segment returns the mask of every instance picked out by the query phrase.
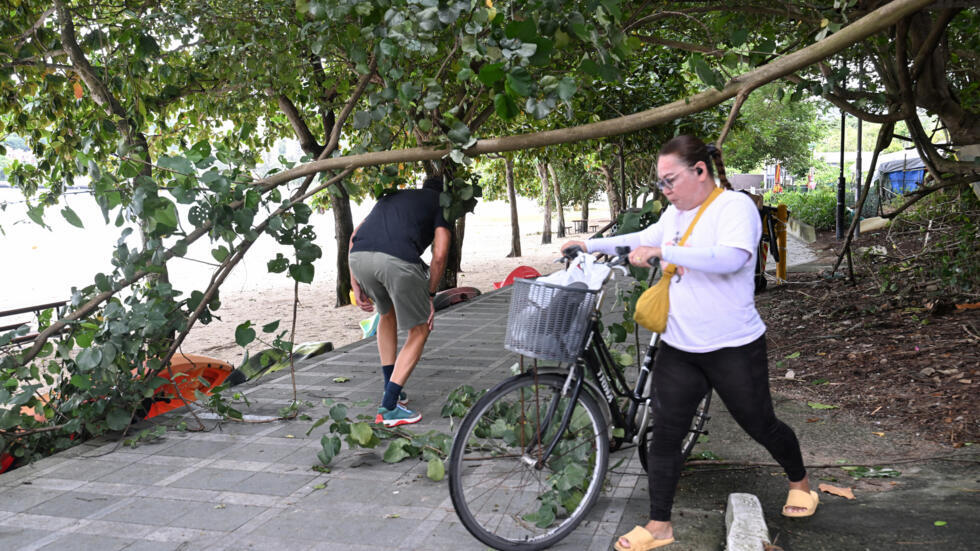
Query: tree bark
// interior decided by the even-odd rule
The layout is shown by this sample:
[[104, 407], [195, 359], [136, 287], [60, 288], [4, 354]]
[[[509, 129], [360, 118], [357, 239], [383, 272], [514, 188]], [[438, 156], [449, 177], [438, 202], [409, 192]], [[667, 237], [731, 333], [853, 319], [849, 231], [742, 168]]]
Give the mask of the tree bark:
[[600, 168], [603, 173], [606, 193], [609, 204], [610, 214], [610, 220], [615, 220], [622, 209], [622, 207], [614, 176], [614, 169], [609, 165], [602, 165]]
[[557, 237], [562, 238], [566, 237], [565, 227], [566, 228], [563, 210], [563, 203], [561, 195], [560, 187], [556, 172], [551, 164], [549, 162], [548, 167], [551, 178], [554, 191], [555, 201], [555, 209], [557, 213], [558, 220], [557, 233]]
[[505, 178], [510, 209], [511, 227], [511, 239], [512, 247], [510, 252], [507, 257], [522, 257], [520, 238], [520, 234], [517, 205], [516, 192], [514, 182], [514, 166], [512, 158], [508, 156], [504, 158], [505, 164]]
[[465, 235], [465, 222], [466, 214], [457, 219], [452, 228], [450, 245], [445, 272], [442, 277], [439, 287], [440, 290], [450, 289], [458, 286], [458, 275], [461, 271], [462, 246]]
[[332, 200], [335, 230], [335, 239], [337, 247], [336, 264], [337, 268], [335, 289], [336, 293], [335, 308], [351, 304], [350, 297], [351, 286], [349, 263], [349, 242], [353, 231], [352, 210], [350, 204], [350, 195], [341, 181], [335, 187], [340, 193], [331, 195]]
[[539, 160], [536, 165], [540, 181], [542, 191], [544, 207], [544, 217], [541, 244], [550, 244], [552, 240], [551, 227], [552, 192], [548, 173], [545, 162]]
[[588, 228], [589, 214], [589, 199], [586, 195], [586, 198], [582, 202], [582, 219]]

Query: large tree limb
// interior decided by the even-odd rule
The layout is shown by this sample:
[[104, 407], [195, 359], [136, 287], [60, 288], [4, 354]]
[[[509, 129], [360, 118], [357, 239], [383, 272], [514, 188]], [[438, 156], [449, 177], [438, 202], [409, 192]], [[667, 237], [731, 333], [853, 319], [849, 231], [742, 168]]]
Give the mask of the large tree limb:
[[[564, 129], [480, 140], [466, 152], [470, 157], [491, 153], [536, 148], [631, 133], [713, 107], [733, 97], [745, 89], [751, 89], [791, 74], [837, 53], [851, 45], [887, 28], [906, 16], [931, 4], [931, 0], [894, 0], [821, 41], [732, 79], [722, 90], [710, 89], [690, 97], [648, 110], [621, 117]], [[305, 164], [257, 181], [258, 185], [274, 185], [313, 173], [341, 168], [353, 168], [403, 162], [428, 161], [439, 159], [449, 154], [450, 147], [417, 147], [332, 158]]]
[[62, 46], [72, 63], [74, 71], [78, 74], [89, 89], [94, 101], [105, 109], [106, 113], [115, 119], [115, 123], [120, 132], [130, 144], [135, 144], [146, 148], [146, 141], [134, 131], [126, 111], [116, 98], [98, 76], [79, 46], [77, 41], [73, 22], [69, 11], [62, 0], [55, 0], [55, 5], [61, 25], [60, 34]]
[[314, 156], [319, 156], [323, 148], [317, 141], [295, 105], [287, 96], [281, 93], [276, 93], [272, 88], [268, 88], [267, 93], [276, 100], [280, 110], [285, 115], [291, 126], [303, 151]]

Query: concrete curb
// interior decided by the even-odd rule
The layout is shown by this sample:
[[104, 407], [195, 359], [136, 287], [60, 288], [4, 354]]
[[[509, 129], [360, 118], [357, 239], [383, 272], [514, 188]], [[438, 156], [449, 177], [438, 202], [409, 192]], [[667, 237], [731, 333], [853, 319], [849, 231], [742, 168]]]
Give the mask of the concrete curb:
[[761, 551], [770, 540], [760, 501], [755, 495], [746, 493], [731, 493], [728, 498], [725, 517], [726, 529], [726, 551]]

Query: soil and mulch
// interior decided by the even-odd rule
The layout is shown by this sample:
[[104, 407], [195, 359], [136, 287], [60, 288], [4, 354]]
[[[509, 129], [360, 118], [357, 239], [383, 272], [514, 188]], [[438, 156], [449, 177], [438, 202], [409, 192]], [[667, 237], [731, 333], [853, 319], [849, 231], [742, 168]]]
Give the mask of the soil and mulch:
[[[921, 235], [898, 240], [890, 233], [864, 235], [853, 249], [887, 253], [853, 255], [855, 280], [849, 281], [846, 259], [833, 278], [827, 269], [817, 273], [791, 273], [787, 284], [772, 285], [757, 297], [758, 308], [768, 326], [771, 385], [774, 391], [807, 400], [815, 408], [832, 406], [874, 423], [883, 430], [898, 429], [920, 433], [923, 438], [955, 447], [980, 442], [980, 312], [976, 287], [950, 291], [920, 277], [887, 278], [890, 253], [893, 261], [902, 247], [921, 247]], [[832, 264], [841, 245], [832, 234], [822, 234], [811, 247], [822, 257], [817, 264]], [[891, 272], [900, 275], [904, 265], [891, 266]], [[895, 280], [904, 282], [896, 289], [890, 284]]]

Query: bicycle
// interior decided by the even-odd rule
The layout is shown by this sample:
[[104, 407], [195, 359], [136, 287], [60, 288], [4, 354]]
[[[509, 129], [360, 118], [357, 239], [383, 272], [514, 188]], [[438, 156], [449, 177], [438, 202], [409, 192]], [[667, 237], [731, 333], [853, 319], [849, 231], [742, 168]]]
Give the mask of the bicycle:
[[755, 293], [757, 294], [765, 290], [767, 286], [767, 280], [765, 274], [767, 255], [770, 252], [774, 260], [778, 263], [780, 259], [781, 252], [778, 245], [776, 224], [780, 223], [776, 216], [777, 208], [765, 205], [762, 205], [759, 209], [763, 229], [756, 256], [755, 287]]
[[[486, 545], [507, 551], [545, 549], [571, 534], [597, 501], [605, 477], [610, 451], [630, 442], [639, 448], [641, 463], [646, 470], [646, 448], [651, 435], [652, 389], [651, 376], [660, 335], [653, 335], [632, 388], [617, 366], [601, 335], [600, 310], [605, 286], [628, 262], [629, 248], [621, 248], [606, 264], [612, 268], [598, 290], [562, 286], [522, 279], [514, 280], [505, 348], [535, 359], [532, 369], [501, 382], [485, 394], [463, 419], [454, 439], [448, 462], [450, 495], [459, 519], [471, 534]], [[700, 403], [680, 451], [686, 458], [704, 430], [711, 398], [710, 390]], [[555, 368], [538, 367], [538, 359], [560, 362]], [[566, 251], [566, 262], [580, 252]]]

